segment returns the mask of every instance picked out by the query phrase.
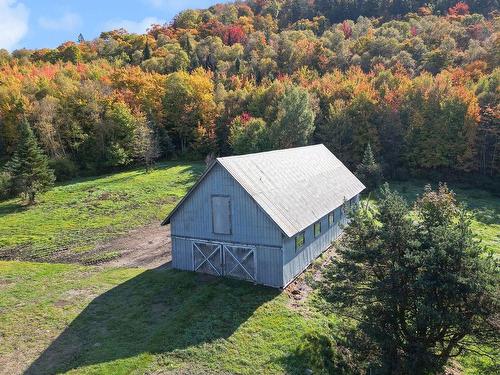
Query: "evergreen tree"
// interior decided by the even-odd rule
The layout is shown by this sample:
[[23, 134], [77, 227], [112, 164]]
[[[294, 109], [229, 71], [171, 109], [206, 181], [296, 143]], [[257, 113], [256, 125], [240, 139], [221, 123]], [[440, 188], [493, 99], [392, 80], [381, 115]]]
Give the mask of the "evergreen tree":
[[15, 152], [11, 160], [7, 163], [6, 168], [7, 172], [11, 175], [12, 190], [16, 193], [22, 193], [27, 198], [29, 203], [33, 204], [38, 193], [46, 191], [53, 186], [55, 179], [54, 172], [48, 166], [48, 160], [38, 145], [35, 137], [27, 121], [25, 120], [21, 123], [20, 130], [20, 139]]
[[146, 42], [146, 45], [143, 51], [143, 59], [144, 61], [150, 59], [152, 56], [152, 50], [149, 44], [149, 42]]
[[376, 162], [375, 158], [372, 151], [370, 143], [368, 143], [363, 156], [362, 162], [358, 165], [356, 173], [358, 177], [366, 186], [368, 190], [372, 190], [379, 186], [382, 180], [382, 173], [380, 164]]
[[239, 74], [240, 73], [241, 65], [241, 61], [239, 57], [237, 57], [235, 61], [235, 64], [234, 65], [236, 74]]
[[436, 192], [427, 186], [423, 196], [416, 202], [414, 212], [402, 197], [389, 189], [387, 184], [382, 188], [377, 210], [359, 209], [351, 213], [350, 225], [345, 229], [344, 238], [336, 257], [328, 268], [320, 292], [330, 306], [358, 322], [356, 331], [365, 336], [354, 349], [365, 352], [364, 358], [374, 358], [378, 363], [371, 363], [371, 367], [378, 367], [375, 373], [392, 374], [440, 374], [450, 358], [490, 345], [494, 347], [499, 334], [497, 322], [499, 281], [498, 274], [498, 263], [492, 255], [486, 253], [471, 230], [472, 214], [458, 205], [452, 193], [442, 184]]
[[85, 40], [82, 34], [83, 33], [79, 33], [78, 37], [77, 39], [78, 43], [82, 43], [86, 41]]

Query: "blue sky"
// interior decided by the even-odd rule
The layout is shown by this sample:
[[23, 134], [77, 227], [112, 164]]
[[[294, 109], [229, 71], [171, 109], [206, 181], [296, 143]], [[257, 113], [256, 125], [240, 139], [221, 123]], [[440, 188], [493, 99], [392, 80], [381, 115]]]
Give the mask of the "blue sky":
[[0, 48], [5, 48], [11, 51], [20, 48], [30, 48], [55, 47], [67, 40], [75, 40], [80, 32], [87, 39], [94, 39], [102, 31], [123, 27], [132, 32], [143, 32], [152, 23], [164, 23], [169, 21], [181, 10], [191, 8], [205, 8], [217, 3], [228, 2], [228, 0], [140, 0], [133, 1], [101, 0], [0, 0]]

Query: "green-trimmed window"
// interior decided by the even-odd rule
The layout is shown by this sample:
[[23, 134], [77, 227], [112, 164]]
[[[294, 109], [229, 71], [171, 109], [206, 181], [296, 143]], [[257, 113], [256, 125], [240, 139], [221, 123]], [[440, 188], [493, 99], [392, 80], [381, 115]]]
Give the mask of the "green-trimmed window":
[[296, 234], [295, 241], [295, 247], [296, 251], [303, 247], [305, 242], [305, 232], [302, 232], [297, 235]]
[[320, 235], [321, 233], [321, 222], [316, 222], [314, 225], [314, 237], [316, 237]]
[[333, 210], [328, 216], [328, 220], [329, 226], [333, 226], [335, 221], [335, 217], [334, 212]]

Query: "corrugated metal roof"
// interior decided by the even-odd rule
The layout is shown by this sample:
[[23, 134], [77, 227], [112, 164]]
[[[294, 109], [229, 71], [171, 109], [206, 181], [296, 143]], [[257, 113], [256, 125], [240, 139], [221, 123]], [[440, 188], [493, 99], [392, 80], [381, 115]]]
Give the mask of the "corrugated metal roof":
[[365, 187], [323, 144], [237, 156], [217, 158], [217, 162], [221, 164], [239, 183], [282, 230], [286, 235], [290, 237], [303, 230], [342, 204], [344, 199], [348, 200], [362, 191]]
[[290, 237], [303, 230], [341, 205], [343, 201], [352, 198], [366, 188], [324, 145], [316, 145], [244, 155], [218, 158], [203, 174], [197, 182], [161, 224], [168, 224], [172, 216], [217, 162], [227, 170], [281, 229], [286, 235]]

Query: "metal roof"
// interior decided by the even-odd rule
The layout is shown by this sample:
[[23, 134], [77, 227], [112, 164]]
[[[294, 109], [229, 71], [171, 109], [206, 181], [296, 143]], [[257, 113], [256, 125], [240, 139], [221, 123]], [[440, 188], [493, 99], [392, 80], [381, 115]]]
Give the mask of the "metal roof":
[[[216, 162], [228, 171], [232, 176], [281, 229], [286, 235], [290, 237], [303, 230], [338, 207], [345, 201], [359, 194], [365, 187], [344, 164], [337, 159], [322, 143], [318, 145], [309, 146], [236, 156], [217, 158]], [[163, 224], [167, 223], [172, 215], [182, 203], [182, 200], [165, 220]], [[212, 165], [200, 179], [210, 170]]]

